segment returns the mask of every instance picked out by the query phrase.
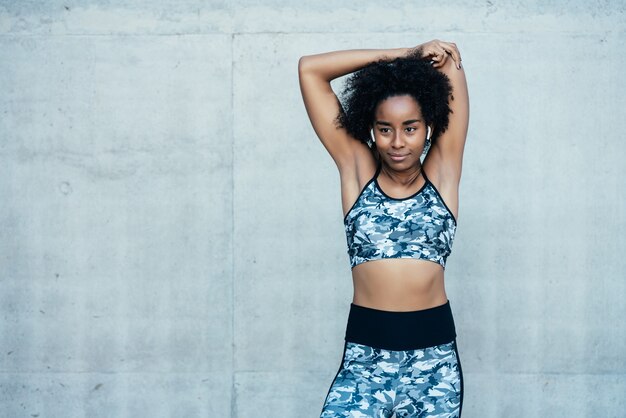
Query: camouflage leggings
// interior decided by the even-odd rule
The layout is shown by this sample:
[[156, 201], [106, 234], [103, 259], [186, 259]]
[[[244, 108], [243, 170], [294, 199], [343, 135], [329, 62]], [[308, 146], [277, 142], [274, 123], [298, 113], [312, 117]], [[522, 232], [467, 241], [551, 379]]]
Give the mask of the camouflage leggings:
[[340, 367], [327, 394], [320, 418], [341, 417], [364, 418], [390, 418], [394, 412], [396, 417], [460, 418], [463, 395], [463, 382], [461, 365], [455, 339], [451, 342], [420, 349], [400, 351], [376, 348], [363, 344], [345, 341], [344, 352]]

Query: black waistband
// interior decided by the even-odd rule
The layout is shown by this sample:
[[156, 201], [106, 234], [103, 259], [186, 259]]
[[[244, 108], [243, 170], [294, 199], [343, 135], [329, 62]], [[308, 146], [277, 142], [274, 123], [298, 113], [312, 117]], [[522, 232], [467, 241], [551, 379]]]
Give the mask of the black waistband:
[[387, 311], [351, 304], [346, 331], [345, 340], [367, 345], [373, 347], [391, 350], [410, 350], [429, 347], [450, 342], [456, 338], [456, 332], [449, 299], [445, 304], [430, 308], [414, 311]]

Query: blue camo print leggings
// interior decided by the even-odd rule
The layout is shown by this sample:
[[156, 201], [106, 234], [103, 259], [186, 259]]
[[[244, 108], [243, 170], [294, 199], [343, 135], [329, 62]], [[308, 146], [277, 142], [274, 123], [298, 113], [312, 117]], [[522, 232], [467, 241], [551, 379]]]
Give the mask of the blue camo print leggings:
[[455, 338], [450, 342], [429, 347], [411, 350], [388, 350], [345, 340], [344, 352], [340, 367], [328, 391], [320, 418], [342, 417], [361, 418], [390, 418], [395, 412], [395, 417], [460, 418], [463, 392], [463, 377]]

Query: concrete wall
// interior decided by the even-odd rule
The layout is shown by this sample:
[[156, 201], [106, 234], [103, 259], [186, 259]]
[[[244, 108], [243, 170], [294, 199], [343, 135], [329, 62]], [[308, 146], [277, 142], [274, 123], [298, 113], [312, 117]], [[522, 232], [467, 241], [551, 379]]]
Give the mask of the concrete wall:
[[297, 59], [303, 55], [338, 49], [410, 46], [436, 38], [457, 42], [463, 58], [472, 104], [460, 196], [459, 229], [446, 271], [446, 285], [456, 322], [465, 382], [463, 417], [623, 417], [626, 406], [626, 238], [626, 122], [625, 118], [626, 8], [620, 1], [487, 2], [452, 1], [443, 6], [413, 2], [349, 1], [294, 3], [284, 0], [184, 1], [168, 3], [143, 0], [74, 2], [0, 1], [0, 405], [5, 417], [316, 417], [339, 364], [352, 287], [343, 231], [337, 170], [310, 127], [298, 90]]

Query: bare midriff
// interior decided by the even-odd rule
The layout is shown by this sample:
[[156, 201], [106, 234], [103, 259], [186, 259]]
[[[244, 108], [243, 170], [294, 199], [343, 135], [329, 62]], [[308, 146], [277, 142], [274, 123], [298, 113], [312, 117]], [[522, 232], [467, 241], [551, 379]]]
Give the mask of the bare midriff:
[[398, 258], [367, 261], [356, 266], [352, 270], [354, 289], [353, 304], [376, 309], [391, 311], [411, 311], [425, 309], [445, 304], [447, 300], [444, 283], [444, 269], [440, 264], [427, 260]]

